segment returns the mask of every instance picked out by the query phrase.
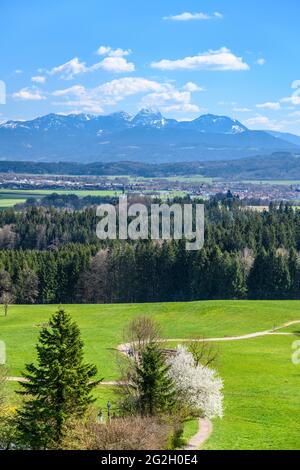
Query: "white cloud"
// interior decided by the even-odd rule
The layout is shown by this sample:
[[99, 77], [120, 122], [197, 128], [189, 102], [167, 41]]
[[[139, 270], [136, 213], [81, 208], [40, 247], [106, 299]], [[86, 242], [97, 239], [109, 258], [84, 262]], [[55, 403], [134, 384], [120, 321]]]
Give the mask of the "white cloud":
[[31, 78], [31, 80], [33, 83], [37, 83], [42, 84], [46, 82], [46, 77], [42, 76], [35, 76]]
[[100, 69], [111, 73], [124, 73], [131, 72], [135, 71], [135, 65], [122, 57], [106, 57], [100, 62], [94, 65], [87, 69], [87, 71], [95, 71]]
[[172, 60], [164, 59], [158, 62], [154, 62], [151, 64], [152, 68], [163, 70], [202, 70], [225, 71], [236, 71], [247, 70], [249, 69], [249, 65], [243, 61], [243, 59], [234, 55], [229, 49], [224, 47], [218, 50], [209, 50], [209, 51], [199, 55], [177, 60]]
[[266, 59], [262, 58], [261, 58], [257, 60], [256, 63], [258, 65], [262, 66], [266, 64]]
[[56, 97], [64, 96], [68, 96], [72, 95], [77, 96], [84, 95], [86, 91], [85, 87], [80, 85], [75, 85], [71, 87], [66, 89], [61, 90], [57, 90], [52, 93], [52, 96], [58, 96]]
[[296, 105], [294, 106], [300, 105], [300, 96], [294, 95], [286, 98], [284, 98], [280, 101], [283, 103], [287, 103], [289, 104]]
[[244, 113], [251, 112], [251, 109], [250, 109], [246, 107], [234, 107], [233, 110], [235, 112]]
[[294, 90], [291, 96], [281, 99], [281, 102], [284, 103], [291, 104], [295, 106], [296, 106], [300, 105], [300, 80], [294, 80], [292, 83], [291, 88]]
[[98, 50], [97, 49], [97, 54], [100, 55], [114, 57], [124, 57], [129, 55], [133, 52], [130, 49], [126, 50], [120, 48], [114, 49], [108, 46], [100, 46]]
[[88, 112], [102, 113], [105, 106], [113, 106], [122, 101], [128, 96], [154, 92], [163, 90], [163, 86], [157, 82], [138, 77], [125, 77], [125, 78], [113, 80], [91, 89], [87, 89], [83, 86], [79, 85], [62, 90], [58, 90], [53, 93], [53, 96], [62, 97], [62, 101], [56, 104], [79, 109]]
[[100, 46], [98, 50], [97, 49], [97, 54], [100, 55], [108, 55], [111, 50], [111, 48], [107, 46]]
[[168, 111], [173, 110], [184, 112], [190, 111], [197, 112], [199, 111], [199, 106], [191, 104], [191, 92], [177, 90], [174, 86], [166, 84], [163, 90], [161, 91], [148, 94], [142, 99], [142, 106], [151, 107], [155, 106], [160, 108], [164, 111]]
[[265, 102], [267, 103], [258, 104], [255, 106], [259, 109], [277, 110], [280, 110], [281, 108], [281, 106], [279, 102]]
[[63, 99], [58, 103], [54, 103], [64, 106], [79, 109], [83, 111], [101, 113], [106, 106], [113, 106], [130, 96], [138, 95], [142, 95], [141, 106], [160, 106], [162, 111], [195, 112], [199, 112], [199, 107], [191, 102], [192, 96], [192, 92], [184, 89], [180, 90], [176, 88], [173, 84], [163, 82], [163, 83], [141, 77], [124, 77], [126, 78], [116, 79], [91, 89], [87, 89], [81, 85], [77, 85], [63, 90], [56, 90], [52, 95]]
[[274, 120], [271, 120], [267, 117], [262, 115], [256, 115], [256, 116], [249, 119], [245, 121], [245, 125], [251, 128], [257, 129], [276, 130], [282, 130], [282, 123], [280, 123]]
[[216, 12], [212, 14], [208, 14], [200, 12], [196, 13], [186, 12], [176, 15], [167, 16], [163, 18], [164, 20], [179, 21], [186, 21], [197, 20], [199, 21], [215, 19], [222, 19], [223, 17], [222, 13]]
[[204, 91], [204, 88], [192, 82], [188, 82], [184, 85], [183, 89], [186, 91], [193, 92], [197, 92]]
[[72, 80], [79, 74], [98, 71], [96, 70], [101, 70], [112, 73], [127, 73], [135, 71], [135, 65], [127, 61], [124, 57], [115, 55], [116, 56], [112, 56], [106, 57], [101, 61], [89, 67], [83, 62], [80, 62], [78, 58], [74, 58], [66, 63], [52, 69], [49, 73], [51, 75], [60, 75], [60, 78], [67, 80]]
[[62, 79], [69, 80], [73, 79], [78, 74], [86, 72], [87, 69], [85, 63], [78, 61], [80, 60], [76, 57], [65, 63], [65, 64], [52, 68], [49, 73], [51, 75], [60, 75]]
[[155, 81], [140, 77], [126, 77], [121, 79], [117, 79], [100, 85], [97, 89], [105, 95], [111, 97], [117, 101], [121, 100], [126, 97], [132, 95], [141, 93], [152, 92], [157, 92], [165, 90], [165, 85]]
[[300, 80], [294, 80], [292, 83], [291, 87], [292, 89], [296, 89], [300, 88]]
[[162, 107], [161, 108], [164, 113], [176, 112], [181, 113], [199, 113], [201, 110], [198, 105], [193, 104], [189, 103], [182, 103], [180, 104], [167, 105]]
[[15, 100], [30, 101], [39, 101], [44, 100], [47, 98], [46, 97], [42, 95], [41, 91], [37, 89], [24, 88], [19, 91], [14, 93], [12, 95]]

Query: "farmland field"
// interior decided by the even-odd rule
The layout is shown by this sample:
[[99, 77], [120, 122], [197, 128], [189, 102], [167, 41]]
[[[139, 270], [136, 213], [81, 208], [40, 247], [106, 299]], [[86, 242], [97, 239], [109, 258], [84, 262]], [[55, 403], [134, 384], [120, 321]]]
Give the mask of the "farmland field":
[[[220, 353], [215, 366], [224, 380], [225, 410], [224, 419], [214, 421], [214, 431], [206, 445], [206, 449], [300, 449], [300, 424], [297, 416], [300, 402], [300, 366], [294, 366], [291, 360], [292, 344], [297, 338], [294, 334], [300, 327], [282, 329], [291, 335], [273, 335], [238, 341], [221, 341], [214, 343]], [[176, 340], [171, 343], [174, 347], [183, 339], [196, 338], [202, 335], [208, 338], [222, 338], [272, 329], [290, 321], [300, 320], [300, 301], [211, 301], [205, 302], [129, 305], [71, 305], [66, 307], [80, 326], [85, 344], [86, 360], [95, 363], [98, 367], [100, 377], [107, 381], [116, 379], [118, 374], [115, 365], [116, 346], [123, 341], [123, 329], [130, 319], [139, 315], [150, 315], [161, 324], [165, 338]], [[11, 376], [20, 376], [25, 363], [35, 359], [34, 345], [37, 339], [40, 325], [45, 323], [56, 307], [52, 305], [45, 306], [11, 306], [8, 317], [0, 316], [0, 339], [6, 341], [9, 372]], [[101, 386], [97, 390], [97, 398], [100, 407], [113, 395], [113, 389]], [[11, 393], [17, 384], [10, 384]]]
[[[28, 198], [41, 199], [52, 194], [67, 195], [71, 194], [76, 195], [80, 198], [83, 198], [89, 196], [112, 197], [121, 195], [123, 191], [117, 190], [118, 191], [112, 190], [57, 190], [53, 189], [49, 190], [0, 190], [0, 209], [3, 209], [24, 203]], [[153, 191], [149, 190], [144, 192], [146, 194], [153, 194], [158, 196], [164, 199], [178, 197], [182, 197], [186, 195], [186, 191], [181, 191], [177, 190], [171, 191]]]
[[4, 190], [0, 190], [0, 209], [4, 209], [15, 205], [24, 203], [29, 198], [33, 198], [40, 199], [46, 196], [50, 195], [54, 193], [62, 195], [74, 194], [82, 198], [88, 196], [103, 196], [101, 197], [121, 195], [121, 191], [107, 190], [46, 190], [10, 190], [6, 189]]

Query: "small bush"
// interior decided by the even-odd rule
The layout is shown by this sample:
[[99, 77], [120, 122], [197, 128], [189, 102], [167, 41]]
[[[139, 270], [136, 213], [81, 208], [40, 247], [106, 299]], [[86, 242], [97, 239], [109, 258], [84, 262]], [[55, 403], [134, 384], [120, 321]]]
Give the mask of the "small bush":
[[170, 420], [164, 420], [151, 417], [139, 417], [117, 418], [112, 419], [109, 423], [103, 424], [98, 424], [95, 415], [91, 414], [84, 421], [75, 423], [69, 426], [63, 446], [65, 449], [78, 450], [162, 450], [170, 448], [175, 448], [178, 442], [180, 432], [178, 428], [173, 426]]

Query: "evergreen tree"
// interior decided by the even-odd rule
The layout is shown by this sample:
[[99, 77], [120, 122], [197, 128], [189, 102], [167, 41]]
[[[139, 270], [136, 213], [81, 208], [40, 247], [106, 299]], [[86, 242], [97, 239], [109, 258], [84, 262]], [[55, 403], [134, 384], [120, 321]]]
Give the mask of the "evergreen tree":
[[165, 362], [162, 351], [158, 348], [157, 344], [153, 343], [146, 346], [146, 347], [141, 354], [140, 362], [136, 369], [136, 381], [135, 385], [138, 390], [140, 411], [143, 416], [153, 416], [170, 410], [174, 404], [174, 399], [175, 393], [172, 380], [168, 376], [169, 367]]
[[293, 249], [292, 249], [290, 253], [288, 264], [289, 266], [289, 270], [291, 282], [291, 292], [292, 296], [297, 298], [298, 295], [299, 297], [300, 281], [300, 269], [297, 252]]
[[98, 382], [90, 382], [97, 372], [96, 366], [88, 365], [83, 363], [83, 344], [80, 338], [80, 332], [78, 326], [64, 310], [60, 309], [50, 320], [49, 327], [42, 329], [37, 346], [38, 365], [30, 364], [26, 366], [26, 371], [23, 375], [27, 381], [20, 383], [23, 389], [20, 394], [27, 397], [17, 416], [17, 425], [22, 445], [26, 448], [37, 449], [48, 449], [59, 448], [64, 432], [64, 428], [70, 418], [83, 416], [89, 405], [94, 401], [90, 393]]
[[270, 274], [268, 267], [267, 259], [268, 259], [266, 251], [262, 248], [257, 255], [255, 259], [254, 263], [250, 271], [248, 279], [248, 284], [249, 294], [251, 298], [262, 298], [262, 299], [266, 298], [267, 293], [267, 288], [266, 283], [268, 282]]

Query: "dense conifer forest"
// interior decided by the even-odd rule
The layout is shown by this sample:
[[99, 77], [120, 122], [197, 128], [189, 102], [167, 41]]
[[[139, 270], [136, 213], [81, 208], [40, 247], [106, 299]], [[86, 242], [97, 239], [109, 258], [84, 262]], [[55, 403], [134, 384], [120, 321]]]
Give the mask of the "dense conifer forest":
[[206, 203], [205, 246], [199, 251], [186, 251], [185, 240], [168, 242], [141, 240], [137, 242], [99, 241], [96, 235], [96, 225], [98, 221], [94, 205], [80, 210], [62, 209], [51, 207], [25, 207], [21, 212], [11, 209], [0, 212], [0, 297], [8, 296], [10, 303], [101, 303], [179, 301], [218, 299], [300, 299], [300, 212], [287, 205], [271, 206], [268, 212], [261, 213], [247, 210], [236, 200], [225, 198], [221, 201], [213, 200]]

